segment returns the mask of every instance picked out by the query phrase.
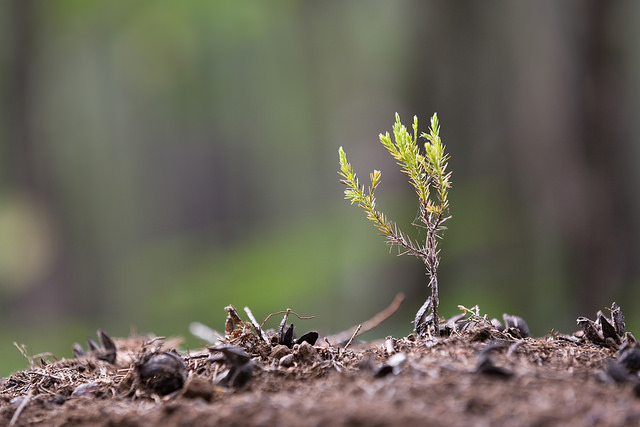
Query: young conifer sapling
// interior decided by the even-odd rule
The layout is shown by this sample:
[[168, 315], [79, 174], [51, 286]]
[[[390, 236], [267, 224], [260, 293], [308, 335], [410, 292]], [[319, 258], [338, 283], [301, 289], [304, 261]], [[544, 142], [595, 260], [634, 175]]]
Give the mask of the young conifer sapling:
[[375, 169], [370, 175], [370, 185], [366, 188], [360, 184], [343, 148], [339, 147], [339, 157], [341, 182], [346, 185], [345, 198], [363, 208], [368, 218], [386, 238], [387, 244], [398, 247], [399, 255], [412, 254], [424, 262], [431, 294], [416, 314], [413, 326], [420, 337], [432, 332], [439, 336], [439, 324], [438, 309], [439, 303], [437, 270], [440, 262], [440, 252], [438, 242], [446, 228], [444, 224], [450, 217], [449, 212], [448, 191], [451, 186], [451, 172], [446, 171], [449, 157], [439, 135], [440, 128], [437, 113], [432, 116], [429, 132], [419, 135], [427, 140], [422, 151], [418, 144], [418, 118], [414, 117], [412, 135], [401, 122], [398, 113], [393, 128], [393, 142], [388, 132], [379, 136], [381, 143], [396, 160], [414, 188], [418, 197], [419, 211], [419, 222], [412, 225], [426, 229], [426, 237], [423, 243], [414, 241], [383, 214], [377, 207], [374, 193], [381, 181], [381, 172]]

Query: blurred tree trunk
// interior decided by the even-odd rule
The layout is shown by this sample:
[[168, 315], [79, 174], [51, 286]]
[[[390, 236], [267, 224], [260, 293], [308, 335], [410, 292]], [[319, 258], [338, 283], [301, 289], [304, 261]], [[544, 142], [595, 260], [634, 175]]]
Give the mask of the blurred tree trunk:
[[574, 258], [572, 265], [577, 280], [572, 283], [573, 293], [580, 302], [581, 313], [590, 313], [609, 305], [614, 294], [620, 294], [620, 286], [630, 283], [633, 272], [633, 261], [638, 259], [639, 251], [637, 240], [638, 232], [633, 206], [634, 191], [637, 187], [628, 179], [632, 175], [627, 168], [627, 161], [633, 155], [630, 144], [625, 135], [630, 135], [630, 123], [625, 121], [625, 95], [622, 57], [632, 53], [625, 51], [629, 46], [618, 46], [614, 38], [615, 30], [620, 24], [615, 13], [619, 6], [612, 2], [585, 3], [585, 31], [584, 46], [577, 46], [578, 50], [584, 52], [586, 76], [577, 75], [580, 119], [579, 130], [591, 180], [584, 184], [589, 196], [581, 208], [588, 217], [579, 235], [573, 237], [570, 241]]
[[[528, 303], [541, 316], [558, 317], [555, 308], [563, 306], [557, 298], [567, 298], [574, 314], [586, 315], [611, 304], [611, 299], [622, 292], [621, 286], [630, 283], [635, 273], [632, 261], [640, 255], [633, 200], [638, 186], [631, 183], [633, 150], [629, 137], [633, 118], [625, 119], [621, 56], [630, 54], [630, 45], [617, 45], [613, 38], [621, 13], [612, 13], [620, 6], [610, 2], [558, 4], [544, 3], [513, 3], [493, 8], [478, 4], [416, 2], [417, 28], [414, 51], [418, 52], [407, 79], [407, 94], [420, 118], [428, 117], [449, 103], [451, 109], [441, 116], [450, 150], [455, 157], [454, 185], [462, 174], [466, 177], [508, 174], [515, 198], [520, 201], [528, 221], [520, 225], [530, 236], [531, 247], [523, 250], [529, 266], [522, 270], [522, 282], [509, 287], [512, 296]], [[464, 168], [475, 163], [469, 157], [483, 155], [486, 171], [469, 171]], [[463, 129], [456, 128], [455, 118], [470, 125]], [[462, 151], [456, 154], [456, 141], [465, 141]], [[503, 114], [484, 115], [483, 107]], [[452, 206], [453, 222], [455, 228], [456, 207]], [[447, 127], [447, 118], [454, 122]]]
[[[10, 22], [9, 40], [6, 97], [6, 126], [4, 143], [6, 151], [4, 167], [4, 184], [19, 198], [25, 197], [36, 202], [33, 206], [47, 211], [46, 215], [54, 214], [55, 198], [50, 171], [37, 143], [33, 130], [37, 128], [34, 115], [34, 100], [32, 90], [33, 72], [35, 65], [35, 46], [38, 38], [37, 3], [29, 0], [13, 0], [6, 4]], [[16, 294], [18, 300], [5, 300], [4, 312], [10, 315], [18, 315], [24, 320], [24, 310], [34, 314], [28, 317], [37, 322], [41, 315], [53, 316], [64, 312], [71, 300], [64, 291], [68, 276], [68, 269], [64, 267], [66, 251], [57, 250], [53, 267], [35, 282], [29, 284], [28, 290]], [[57, 243], [60, 250], [63, 243], [63, 233], [60, 233]]]
[[8, 4], [11, 26], [11, 34], [9, 54], [9, 61], [10, 66], [8, 70], [7, 97], [8, 103], [6, 107], [7, 115], [6, 132], [7, 158], [12, 159], [5, 167], [8, 175], [7, 180], [12, 183], [16, 183], [21, 187], [36, 191], [38, 186], [37, 180], [38, 172], [33, 161], [33, 148], [29, 122], [31, 106], [29, 99], [29, 76], [31, 67], [34, 36], [35, 31], [32, 13], [33, 3], [29, 1], [13, 0]]

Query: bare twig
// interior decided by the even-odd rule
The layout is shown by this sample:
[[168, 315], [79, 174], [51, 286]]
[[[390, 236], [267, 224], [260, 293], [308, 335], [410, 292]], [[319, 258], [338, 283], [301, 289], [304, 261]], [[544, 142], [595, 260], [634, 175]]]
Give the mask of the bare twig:
[[49, 352], [46, 352], [42, 353], [36, 354], [30, 357], [34, 360], [39, 359], [53, 358], [56, 362], [57, 361], [59, 360], [55, 354]]
[[35, 365], [32, 357], [28, 355], [27, 349], [25, 345], [23, 344], [18, 344], [18, 343], [14, 341], [13, 343], [14, 345], [18, 350], [29, 362], [30, 368], [34, 368]]
[[[289, 315], [291, 311], [288, 307], [284, 314], [283, 318], [278, 327], [278, 340], [281, 345], [284, 341], [285, 337], [285, 332], [286, 324], [288, 319], [288, 315]], [[293, 335], [293, 330], [291, 330], [291, 340]]]
[[212, 344], [216, 343], [224, 338], [220, 333], [205, 325], [199, 322], [192, 322], [189, 326], [189, 330], [191, 334], [200, 339], [208, 342]]
[[20, 404], [13, 415], [10, 421], [9, 426], [14, 426], [17, 422], [20, 415], [30, 400], [33, 394], [33, 391], [30, 387], [28, 393], [24, 396]]
[[55, 379], [59, 381], [63, 381], [64, 380], [62, 377], [50, 374], [51, 373], [36, 371], [38, 370], [33, 370], [27, 373], [30, 375], [36, 375], [42, 377], [51, 378]]
[[353, 334], [344, 347], [343, 350], [345, 350], [349, 347], [353, 340], [358, 334], [360, 330], [362, 325], [358, 325], [355, 330]]
[[[163, 336], [158, 336], [160, 337], [154, 337], [148, 340], [143, 343], [143, 347], [145, 347], [145, 348], [156, 342], [165, 340], [167, 338]], [[162, 345], [162, 341], [161, 344], [159, 345]]]
[[302, 320], [312, 319], [316, 317], [314, 316], [301, 316], [294, 312], [289, 309], [285, 310], [269, 314], [260, 325], [260, 328], [263, 328], [266, 322], [273, 316], [285, 313], [289, 314], [293, 314], [297, 317]]
[[257, 332], [263, 340], [264, 342], [268, 344], [269, 343], [269, 339], [267, 335], [263, 330], [261, 326], [257, 321], [254, 316], [249, 307], [245, 306], [244, 309], [246, 313]]
[[328, 337], [332, 341], [337, 343], [340, 345], [348, 340], [353, 334], [356, 329], [361, 325], [361, 333], [367, 332], [378, 326], [396, 312], [404, 301], [405, 297], [404, 293], [398, 293], [394, 298], [390, 305], [370, 319], [360, 325], [352, 327], [348, 330], [339, 333]]

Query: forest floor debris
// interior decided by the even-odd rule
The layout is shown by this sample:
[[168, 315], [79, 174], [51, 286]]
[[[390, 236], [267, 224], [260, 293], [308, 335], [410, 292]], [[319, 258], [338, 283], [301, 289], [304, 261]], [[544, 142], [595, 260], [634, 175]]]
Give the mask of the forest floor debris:
[[[465, 319], [463, 330], [451, 330], [448, 336], [436, 338], [388, 338], [379, 342], [359, 343], [355, 340], [345, 349], [318, 338], [318, 343], [292, 339], [285, 321], [278, 331], [258, 331], [254, 322], [242, 322], [233, 310], [222, 343], [185, 354], [178, 352], [178, 340], [134, 336], [124, 339], [111, 338], [102, 331], [99, 335], [102, 345], [90, 344], [90, 352], [79, 352], [77, 359], [56, 361], [34, 360], [31, 368], [0, 380], [0, 425], [94, 426], [195, 425], [608, 425], [636, 425], [640, 423], [637, 371], [635, 362], [618, 363], [617, 358], [630, 354], [607, 345], [597, 345], [581, 332], [570, 336], [553, 333], [541, 338], [522, 337], [520, 332], [507, 328], [501, 331], [489, 321]], [[111, 357], [112, 344], [117, 349], [115, 360]]]

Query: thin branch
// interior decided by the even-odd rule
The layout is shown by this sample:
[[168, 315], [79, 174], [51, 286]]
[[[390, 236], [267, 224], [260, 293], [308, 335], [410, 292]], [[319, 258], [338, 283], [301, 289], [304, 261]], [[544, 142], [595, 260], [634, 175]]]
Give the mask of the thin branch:
[[331, 341], [336, 342], [338, 346], [349, 339], [360, 326], [361, 328], [361, 333], [367, 332], [375, 328], [394, 314], [399, 309], [405, 298], [405, 293], [398, 293], [390, 304], [384, 309], [368, 320], [357, 326], [355, 326], [347, 330], [328, 337]]
[[356, 328], [356, 329], [351, 337], [345, 345], [343, 349], [344, 350], [345, 350], [349, 347], [353, 340], [358, 334], [360, 330], [362, 325], [358, 325]]
[[302, 320], [306, 320], [315, 318], [315, 316], [301, 316], [294, 312], [289, 309], [285, 310], [283, 310], [278, 312], [272, 313], [267, 316], [260, 325], [260, 328], [263, 328], [267, 321], [273, 316], [286, 313], [289, 314], [293, 314], [297, 317]]
[[17, 422], [19, 417], [31, 399], [33, 394], [33, 391], [30, 387], [28, 393], [24, 396], [20, 404], [13, 415], [10, 421], [9, 426], [14, 426]]
[[265, 343], [269, 344], [269, 339], [267, 335], [263, 330], [261, 326], [257, 321], [253, 315], [253, 314], [249, 308], [249, 307], [245, 306], [244, 309], [251, 322], [256, 330], [257, 334], [258, 333]]
[[32, 357], [28, 355], [28, 352], [25, 344], [18, 344], [18, 343], [14, 341], [13, 344], [18, 350], [29, 362], [30, 368], [34, 368], [35, 365]]

